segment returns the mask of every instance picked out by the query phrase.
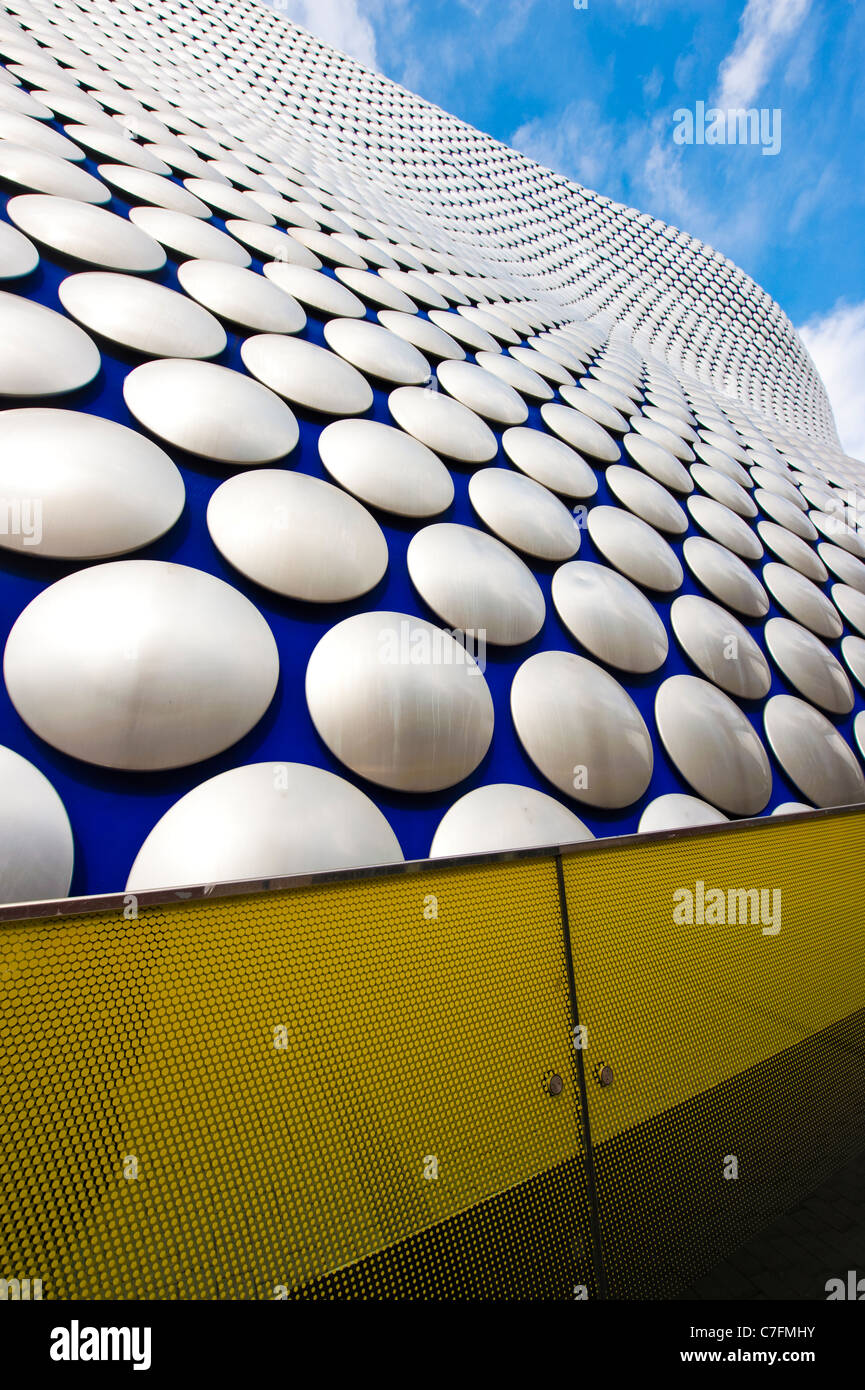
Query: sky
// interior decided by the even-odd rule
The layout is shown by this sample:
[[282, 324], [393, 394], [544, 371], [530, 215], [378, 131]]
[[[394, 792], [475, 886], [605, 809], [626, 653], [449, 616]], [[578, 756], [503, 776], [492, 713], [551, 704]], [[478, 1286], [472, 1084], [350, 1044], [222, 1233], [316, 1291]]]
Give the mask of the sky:
[[[562, 174], [684, 229], [728, 255], [771, 294], [799, 330], [829, 391], [842, 443], [853, 456], [865, 459], [865, 55], [865, 7], [856, 0], [596, 0], [269, 0], [273, 8], [419, 95]], [[764, 153], [761, 144], [679, 144], [673, 137], [682, 111], [696, 112], [699, 101], [708, 109], [765, 108], [765, 146], [779, 145], [775, 154]]]

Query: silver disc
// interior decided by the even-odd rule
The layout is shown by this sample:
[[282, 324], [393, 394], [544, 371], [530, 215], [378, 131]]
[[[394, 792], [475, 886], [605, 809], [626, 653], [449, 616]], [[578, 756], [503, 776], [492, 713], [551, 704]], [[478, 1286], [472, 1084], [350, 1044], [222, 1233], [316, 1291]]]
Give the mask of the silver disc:
[[707, 599], [694, 595], [680, 595], [671, 605], [670, 616], [674, 633], [682, 648], [704, 676], [729, 693], [743, 699], [759, 699], [767, 695], [771, 685], [771, 670], [759, 646], [746, 628], [723, 607]]
[[824, 584], [828, 578], [828, 571], [812, 546], [790, 531], [778, 524], [761, 520], [757, 524], [757, 531], [765, 546], [783, 562], [797, 570], [807, 578], [818, 584]]
[[142, 425], [160, 438], [192, 454], [231, 464], [248, 465], [272, 462], [290, 453], [298, 443], [299, 429], [295, 417], [286, 404], [264, 386], [237, 371], [213, 364], [181, 359], [163, 359], [138, 366], [124, 379], [123, 392], [128, 409]]
[[763, 554], [762, 544], [748, 523], [720, 502], [705, 496], [688, 497], [686, 505], [693, 520], [711, 538], [739, 557], [752, 562], [760, 559]]
[[297, 333], [306, 325], [306, 314], [298, 302], [268, 279], [254, 271], [220, 261], [188, 260], [177, 268], [178, 281], [185, 292], [220, 318], [245, 328], [264, 333]]
[[621, 670], [641, 674], [656, 670], [667, 660], [668, 642], [665, 627], [652, 605], [635, 585], [615, 571], [591, 562], [574, 561], [560, 566], [552, 578], [552, 598], [559, 616], [578, 642], [595, 658]]
[[623, 465], [611, 465], [606, 472], [606, 481], [616, 499], [625, 507], [657, 530], [673, 535], [682, 535], [688, 528], [688, 519], [684, 511], [665, 488], [653, 478], [633, 468]]
[[69, 276], [60, 283], [58, 295], [65, 310], [88, 330], [128, 348], [151, 356], [206, 359], [219, 355], [227, 345], [227, 337], [221, 325], [207, 310], [174, 290], [139, 277], [105, 272], [87, 272]]
[[546, 488], [529, 478], [507, 469], [496, 467], [482, 469], [472, 475], [468, 487], [469, 499], [475, 511], [487, 527], [504, 542], [533, 557], [549, 561], [569, 560], [579, 549], [581, 533], [573, 514]]
[[18, 524], [0, 532], [0, 545], [8, 549], [57, 559], [98, 559], [127, 553], [150, 543], [172, 528], [184, 508], [185, 492], [182, 477], [170, 458], [144, 435], [112, 421], [82, 412], [43, 408], [0, 411], [0, 496]]
[[454, 496], [454, 486], [447, 469], [430, 449], [400, 429], [371, 420], [346, 419], [333, 422], [321, 432], [318, 442], [319, 454], [326, 470], [342, 487], [363, 501], [382, 510], [409, 517], [435, 516], [450, 506]]
[[834, 606], [819, 588], [797, 570], [776, 562], [770, 562], [763, 566], [762, 579], [773, 598], [792, 618], [818, 636], [828, 640], [834, 640], [840, 637], [843, 631], [843, 625]]
[[360, 415], [373, 404], [373, 392], [367, 381], [355, 367], [329, 350], [304, 340], [272, 334], [262, 334], [246, 339], [241, 346], [241, 358], [248, 371], [267, 387], [292, 403], [323, 414], [338, 415]]
[[694, 463], [690, 470], [693, 479], [703, 492], [739, 516], [747, 519], [755, 516], [758, 509], [744, 488], [720, 471], [702, 463]]
[[182, 212], [154, 207], [132, 207], [129, 215], [131, 223], [161, 245], [168, 248], [176, 258], [212, 260], [247, 268], [251, 265], [251, 257], [244, 247], [220, 229], [205, 221]]
[[310, 657], [306, 677], [306, 699], [315, 728], [333, 755], [359, 775], [379, 785], [406, 792], [427, 793], [455, 785], [473, 772], [485, 755], [492, 739], [494, 716], [492, 699], [481, 669], [465, 646], [444, 630], [409, 614], [385, 611], [361, 613], [336, 625], [323, 636]]
[[627, 454], [643, 471], [660, 484], [682, 494], [690, 494], [694, 487], [694, 482], [686, 468], [673, 454], [655, 441], [637, 433], [627, 433], [621, 442]]
[[448, 523], [441, 523], [424, 528], [413, 537], [407, 551], [407, 566], [412, 583], [435, 614], [452, 628], [482, 636], [486, 642], [511, 646], [531, 640], [541, 629], [545, 616], [545, 605], [541, 589], [528, 567], [505, 544], [473, 527]]
[[377, 324], [355, 318], [331, 320], [324, 325], [324, 336], [329, 348], [365, 374], [381, 381], [405, 385], [418, 385], [427, 381], [431, 373], [430, 365], [420, 352], [409, 343]]
[[596, 494], [598, 485], [593, 471], [577, 452], [557, 438], [532, 428], [519, 426], [505, 430], [502, 436], [502, 445], [509, 460], [522, 472], [551, 491], [570, 498], [589, 499]]
[[831, 588], [831, 594], [833, 602], [848, 624], [861, 634], [865, 635], [865, 594], [848, 584], [835, 583]]
[[447, 360], [440, 363], [437, 369], [437, 376], [440, 384], [448, 394], [483, 418], [502, 426], [520, 426], [528, 417], [528, 409], [521, 397], [513, 388], [483, 367], [467, 362]]
[[728, 549], [710, 539], [692, 536], [685, 539], [683, 546], [683, 558], [696, 579], [721, 603], [748, 617], [757, 618], [765, 616], [769, 609], [769, 599], [761, 583], [742, 561]]
[[26, 236], [8, 223], [0, 222], [0, 280], [10, 280], [20, 278], [31, 273], [39, 263], [39, 252]]
[[420, 318], [411, 313], [386, 310], [379, 311], [377, 316], [381, 325], [418, 348], [427, 358], [463, 360], [465, 356], [463, 348], [448, 334], [427, 319]]
[[66, 898], [72, 880], [74, 853], [73, 837], [67, 813], [59, 796], [51, 784], [34, 765], [9, 748], [0, 745], [0, 905]]
[[768, 619], [764, 629], [764, 639], [770, 655], [784, 676], [809, 701], [835, 715], [844, 715], [852, 710], [854, 702], [853, 689], [843, 668], [822, 640], [795, 621], [781, 617]]
[[865, 799], [865, 778], [854, 753], [840, 733], [830, 721], [810, 704], [793, 696], [782, 694], [768, 700], [764, 709], [764, 724], [767, 741], [780, 766], [793, 784], [813, 805], [821, 808], [862, 803]]
[[590, 509], [588, 516], [588, 532], [595, 546], [610, 563], [637, 584], [658, 592], [673, 592], [681, 586], [684, 577], [681, 565], [669, 544], [648, 524], [632, 514], [617, 507], [600, 506]]
[[78, 326], [63, 315], [18, 295], [0, 291], [0, 396], [17, 397], [42, 397], [65, 394], [87, 385], [98, 374], [101, 364], [100, 353], [90, 337]]
[[236, 475], [222, 484], [212, 495], [207, 511], [207, 526], [218, 551], [241, 573], [270, 590], [292, 598], [319, 603], [343, 602], [366, 593], [378, 583], [388, 566], [388, 548], [381, 529], [366, 509], [341, 489], [319, 479], [286, 470], [261, 469]]
[[658, 730], [667, 753], [679, 772], [700, 797], [725, 812], [742, 816], [756, 815], [765, 808], [771, 796], [772, 776], [768, 758], [760, 739], [750, 722], [732, 699], [717, 687], [700, 678], [688, 675], [677, 675], [667, 679], [658, 689], [655, 702], [655, 714]]
[[641, 817], [638, 827], [639, 833], [662, 832], [728, 822], [729, 818], [703, 800], [683, 793], [669, 793], [656, 798], [647, 805]]
[[125, 560], [76, 571], [42, 591], [23, 611], [11, 631], [5, 650], [4, 672], [8, 694], [23, 721], [46, 742], [70, 755], [101, 766], [140, 771], [180, 767], [208, 758], [237, 742], [260, 720], [274, 696], [279, 672], [278, 651], [267, 623], [249, 601], [229, 585], [199, 570], [165, 562]]
[[865, 689], [865, 638], [854, 635], [848, 635], [842, 639], [841, 650], [843, 658], [848, 668], [860, 685]]
[[145, 273], [161, 269], [166, 259], [162, 246], [134, 223], [103, 208], [72, 199], [36, 194], [25, 194], [11, 199], [7, 206], [7, 214], [17, 227], [36, 242], [73, 259], [104, 269]]
[[566, 845], [593, 839], [593, 835], [577, 816], [553, 797], [532, 788], [506, 783], [498, 783], [477, 788], [463, 796], [445, 813], [435, 833], [430, 849], [430, 858], [454, 857], [471, 854], [495, 853], [552, 845]]
[[391, 415], [401, 428], [436, 452], [459, 462], [476, 466], [487, 462], [496, 456], [498, 449], [496, 437], [486, 423], [461, 403], [437, 392], [415, 387], [401, 387], [390, 393], [387, 401]]
[[34, 193], [72, 199], [88, 204], [104, 204], [110, 202], [111, 192], [102, 182], [63, 156], [15, 143], [5, 138], [0, 138], [0, 183], [28, 190]]
[[520, 363], [507, 353], [488, 353], [480, 352], [475, 356], [478, 366], [497, 377], [519, 394], [532, 400], [546, 401], [552, 399], [554, 395], [553, 389], [540, 375], [524, 364]]
[[634, 702], [616, 680], [595, 663], [569, 652], [547, 651], [532, 656], [518, 668], [511, 687], [511, 711], [517, 734], [528, 756], [545, 777], [569, 797], [593, 806], [614, 810], [630, 805], [644, 793], [652, 777], [653, 752], [650, 734]]
[[344, 285], [317, 270], [300, 265], [287, 264], [280, 262], [269, 262], [263, 266], [263, 275], [287, 292], [308, 310], [319, 316], [364, 319], [366, 311], [363, 301]]
[[582, 413], [554, 402], [548, 402], [539, 407], [545, 425], [568, 445], [590, 458], [605, 462], [618, 462], [620, 457], [619, 447], [603, 427]]
[[865, 594], [865, 564], [847, 552], [827, 542], [822, 542], [817, 545], [818, 554], [827, 567], [839, 580]]
[[254, 881], [400, 862], [404, 855], [390, 825], [372, 801], [348, 781], [320, 768], [296, 763], [257, 763], [229, 770], [199, 785], [173, 805], [157, 823], [138, 852], [129, 875], [126, 891], [135, 892], [229, 881]]

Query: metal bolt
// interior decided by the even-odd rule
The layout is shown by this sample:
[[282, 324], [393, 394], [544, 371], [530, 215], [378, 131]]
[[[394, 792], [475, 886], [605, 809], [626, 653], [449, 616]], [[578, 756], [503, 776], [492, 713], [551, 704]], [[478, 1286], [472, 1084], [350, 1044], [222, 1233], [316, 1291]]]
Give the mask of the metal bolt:
[[557, 1074], [552, 1074], [549, 1080], [548, 1087], [549, 1094], [553, 1096], [559, 1095], [563, 1089], [563, 1079]]
[[608, 1065], [603, 1065], [598, 1072], [598, 1079], [600, 1084], [605, 1087], [612, 1085], [613, 1081], [613, 1073], [612, 1068]]

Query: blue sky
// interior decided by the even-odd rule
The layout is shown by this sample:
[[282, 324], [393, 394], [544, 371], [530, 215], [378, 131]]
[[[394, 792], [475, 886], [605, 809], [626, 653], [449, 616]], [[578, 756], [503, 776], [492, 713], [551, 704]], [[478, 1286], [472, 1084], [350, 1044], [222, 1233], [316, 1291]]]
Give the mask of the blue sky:
[[[587, 0], [584, 9], [567, 0], [271, 0], [274, 7], [343, 50], [488, 133], [584, 184], [686, 229], [726, 253], [769, 291], [800, 329], [829, 389], [843, 443], [854, 456], [865, 457], [865, 10], [857, 0], [735, 0], [716, 5], [703, 0]], [[738, 145], [678, 145], [673, 141], [674, 112], [702, 101], [708, 106], [780, 109], [781, 147], [776, 156]]]

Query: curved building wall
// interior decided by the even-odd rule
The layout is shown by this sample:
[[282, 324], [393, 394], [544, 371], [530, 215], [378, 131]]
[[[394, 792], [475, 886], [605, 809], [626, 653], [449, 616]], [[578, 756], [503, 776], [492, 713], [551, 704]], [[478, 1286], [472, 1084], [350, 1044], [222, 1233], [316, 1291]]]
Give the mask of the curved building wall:
[[[0, 15], [0, 185], [2, 189], [0, 343], [0, 637], [6, 648], [0, 703], [0, 899], [14, 900], [120, 890], [156, 825], [131, 887], [269, 876], [427, 856], [444, 815], [467, 794], [502, 787], [467, 803], [449, 824], [465, 852], [774, 810], [864, 801], [865, 556], [856, 493], [863, 467], [842, 455], [823, 385], [787, 317], [739, 268], [689, 235], [547, 171], [331, 49], [259, 3], [33, 3]], [[476, 631], [465, 660], [439, 632]]]

